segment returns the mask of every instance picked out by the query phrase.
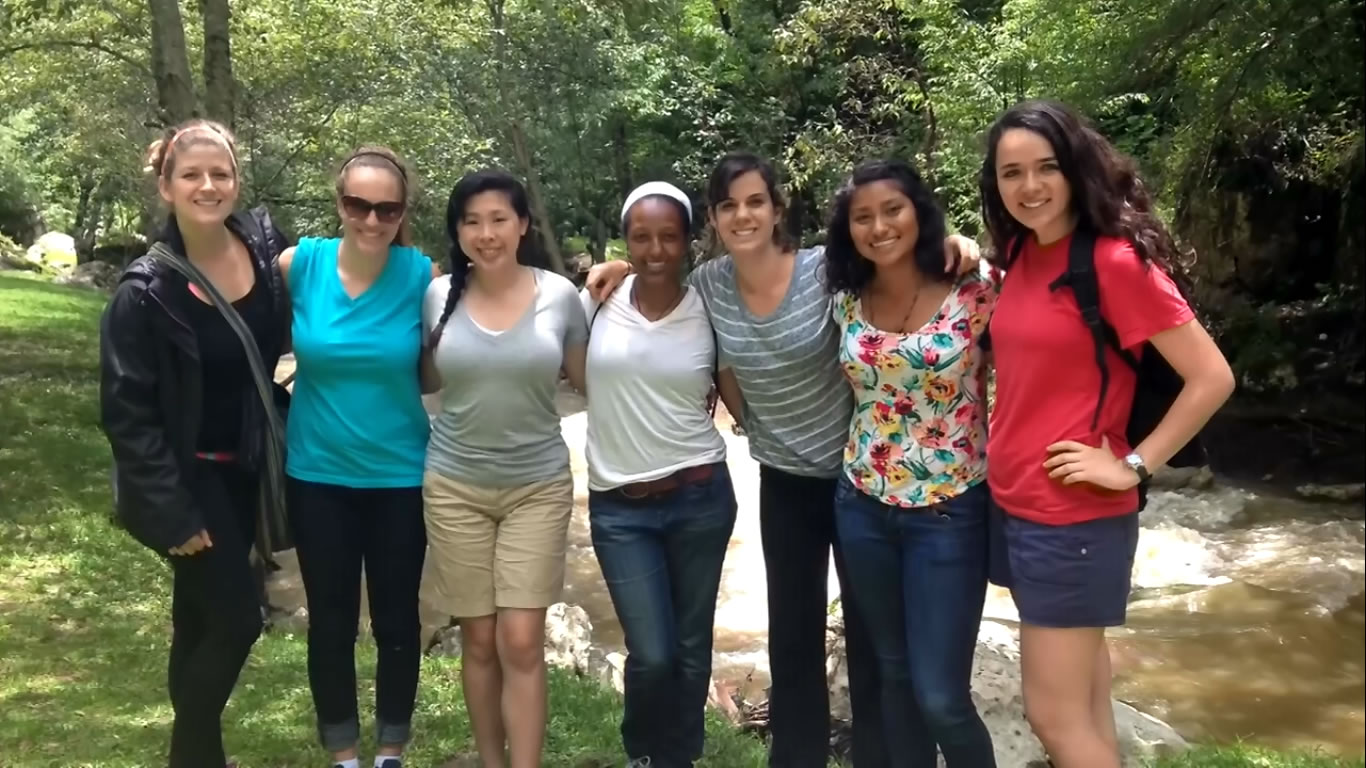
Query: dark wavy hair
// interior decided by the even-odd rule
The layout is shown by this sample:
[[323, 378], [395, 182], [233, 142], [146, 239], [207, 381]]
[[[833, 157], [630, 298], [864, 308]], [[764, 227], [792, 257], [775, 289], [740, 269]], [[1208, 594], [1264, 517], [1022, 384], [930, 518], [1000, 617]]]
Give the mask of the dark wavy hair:
[[[450, 286], [442, 312], [429, 337], [428, 346], [433, 350], [439, 341], [445, 326], [464, 290], [473, 266], [472, 259], [462, 251], [459, 240], [459, 226], [470, 200], [477, 195], [487, 192], [503, 193], [519, 219], [529, 222], [531, 218], [528, 194], [522, 182], [507, 172], [497, 169], [485, 169], [465, 174], [455, 185], [449, 197], [446, 215], [446, 230], [452, 242], [447, 270], [450, 277]], [[516, 260], [522, 265], [547, 268], [548, 260], [539, 246], [535, 228], [529, 226], [519, 243]]]
[[937, 281], [952, 280], [953, 276], [945, 274], [944, 240], [946, 236], [945, 217], [929, 187], [910, 164], [897, 158], [867, 162], [856, 167], [849, 180], [836, 194], [828, 229], [824, 267], [827, 290], [833, 293], [840, 291], [860, 292], [874, 276], [875, 266], [860, 255], [850, 233], [852, 196], [860, 186], [880, 181], [894, 182], [911, 202], [914, 208], [919, 230], [913, 253], [914, 265], [924, 278]]
[[731, 184], [741, 176], [750, 172], [757, 172], [763, 180], [777, 213], [773, 234], [773, 242], [786, 250], [795, 247], [784, 226], [784, 216], [787, 209], [787, 203], [778, 186], [776, 170], [770, 162], [750, 152], [737, 151], [725, 154], [718, 161], [709, 177], [707, 187], [707, 208], [714, 218], [717, 204], [729, 197]]
[[1048, 141], [1071, 192], [1071, 208], [1078, 217], [1078, 225], [1100, 235], [1128, 240], [1142, 261], [1154, 263], [1175, 277], [1183, 276], [1181, 256], [1171, 234], [1152, 210], [1152, 201], [1133, 160], [1119, 151], [1072, 108], [1053, 100], [1029, 100], [1016, 105], [995, 120], [988, 133], [986, 153], [979, 180], [983, 219], [993, 242], [993, 263], [1007, 267], [1011, 243], [1029, 232], [1005, 209], [996, 178], [997, 147], [1005, 131], [1018, 128], [1032, 131]]

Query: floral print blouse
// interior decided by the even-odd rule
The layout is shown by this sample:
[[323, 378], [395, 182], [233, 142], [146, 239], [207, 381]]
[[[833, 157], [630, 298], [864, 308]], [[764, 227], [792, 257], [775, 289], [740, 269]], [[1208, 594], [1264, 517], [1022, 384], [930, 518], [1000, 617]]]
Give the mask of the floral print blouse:
[[837, 293], [832, 310], [841, 330], [840, 359], [845, 376], [853, 388], [856, 406], [844, 455], [844, 472], [858, 490], [890, 506], [921, 507], [939, 503], [962, 493], [985, 479], [987, 426], [986, 370], [979, 340], [986, 328], [999, 293], [999, 279], [994, 270], [964, 274], [951, 290], [935, 316], [914, 332], [904, 334], [883, 332], [863, 320], [859, 296], [846, 292]]

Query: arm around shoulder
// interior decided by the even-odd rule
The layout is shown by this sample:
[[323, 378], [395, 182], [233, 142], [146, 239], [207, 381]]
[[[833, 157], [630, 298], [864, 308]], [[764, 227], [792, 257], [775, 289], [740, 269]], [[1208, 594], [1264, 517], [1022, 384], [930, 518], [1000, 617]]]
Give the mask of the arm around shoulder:
[[596, 264], [591, 267], [585, 281], [585, 288], [594, 299], [600, 302], [605, 301], [620, 285], [630, 273], [632, 269], [628, 261], [619, 259]]

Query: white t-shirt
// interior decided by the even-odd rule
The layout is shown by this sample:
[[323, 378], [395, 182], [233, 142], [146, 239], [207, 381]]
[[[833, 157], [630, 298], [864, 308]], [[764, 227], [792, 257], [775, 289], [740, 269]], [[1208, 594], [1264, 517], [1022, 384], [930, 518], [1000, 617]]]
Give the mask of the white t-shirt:
[[658, 321], [650, 322], [630, 302], [634, 275], [630, 275], [600, 308], [584, 290], [579, 293], [591, 325], [587, 354], [586, 384], [588, 392], [586, 457], [589, 469], [589, 488], [599, 492], [627, 484], [655, 480], [684, 468], [725, 461], [726, 445], [707, 410], [706, 397], [712, 385], [716, 345], [705, 308], [696, 290], [690, 289], [676, 308]]

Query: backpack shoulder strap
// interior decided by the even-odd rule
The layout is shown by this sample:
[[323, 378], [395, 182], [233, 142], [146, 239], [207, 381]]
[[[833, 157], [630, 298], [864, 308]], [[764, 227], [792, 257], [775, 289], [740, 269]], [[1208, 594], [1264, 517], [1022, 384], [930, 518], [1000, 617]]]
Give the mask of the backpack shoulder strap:
[[1095, 358], [1100, 374], [1100, 391], [1091, 424], [1093, 430], [1097, 427], [1102, 406], [1109, 386], [1110, 374], [1105, 357], [1105, 350], [1108, 345], [1119, 350], [1118, 340], [1112, 328], [1103, 320], [1100, 310], [1099, 287], [1095, 269], [1094, 252], [1096, 240], [1095, 234], [1086, 228], [1079, 227], [1073, 232], [1068, 253], [1067, 270], [1049, 285], [1051, 291], [1065, 286], [1070, 288], [1078, 305], [1082, 319], [1092, 338]]

